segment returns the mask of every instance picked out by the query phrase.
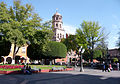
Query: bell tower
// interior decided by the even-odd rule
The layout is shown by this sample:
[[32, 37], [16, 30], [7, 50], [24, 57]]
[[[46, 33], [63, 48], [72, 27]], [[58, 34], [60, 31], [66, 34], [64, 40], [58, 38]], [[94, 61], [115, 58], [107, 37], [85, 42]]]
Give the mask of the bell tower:
[[64, 34], [65, 32], [62, 26], [63, 24], [62, 19], [62, 15], [60, 14], [56, 11], [56, 12], [52, 17], [52, 22], [54, 35], [53, 37], [53, 41], [55, 41], [60, 42], [63, 37], [64, 39]]

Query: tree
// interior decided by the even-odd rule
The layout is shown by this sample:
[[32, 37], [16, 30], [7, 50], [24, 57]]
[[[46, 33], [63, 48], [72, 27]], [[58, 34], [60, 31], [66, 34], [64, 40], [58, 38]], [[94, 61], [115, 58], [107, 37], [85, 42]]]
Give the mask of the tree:
[[67, 51], [69, 51], [74, 50], [72, 51], [76, 50], [77, 43], [76, 42], [76, 36], [74, 35], [70, 35], [65, 39], [64, 37], [61, 41], [62, 43], [66, 45], [67, 49]]
[[[36, 42], [35, 41], [35, 38], [34, 40], [33, 36], [38, 27], [41, 27], [41, 23], [40, 22], [42, 19], [35, 13], [33, 13], [33, 9], [31, 5], [27, 4], [24, 6], [23, 4], [22, 6], [20, 0], [16, 0], [15, 2], [14, 0], [14, 4], [13, 8], [11, 5], [8, 9], [6, 6], [8, 6], [2, 2], [0, 4], [0, 16], [1, 14], [0, 21], [0, 31], [4, 36], [3, 40], [4, 38], [7, 41], [12, 42], [10, 43], [14, 44], [13, 60], [14, 58], [15, 60], [15, 57], [20, 47], [24, 45], [29, 41], [32, 43]], [[16, 51], [16, 46], [18, 46], [18, 48]]]
[[35, 44], [30, 44], [27, 48], [27, 55], [30, 59], [31, 60], [38, 60], [38, 61], [43, 58], [42, 55], [43, 57], [42, 53], [39, 52], [41, 51], [39, 45]]
[[99, 50], [95, 49], [94, 52], [94, 56], [93, 57], [94, 59], [99, 58], [101, 58], [102, 54], [101, 50]]
[[120, 51], [120, 32], [117, 34], [119, 34], [118, 41], [116, 44], [116, 46], [118, 46], [119, 47], [119, 51]]
[[102, 53], [101, 57], [103, 58], [104, 57], [107, 55], [107, 45], [102, 41], [98, 44], [97, 45], [96, 49], [100, 50]]
[[36, 40], [36, 42], [29, 45], [27, 49], [27, 53], [28, 57], [32, 60], [38, 60], [39, 62], [40, 59], [44, 59], [45, 57], [45, 55], [44, 55], [46, 51], [47, 47], [47, 43], [51, 40], [52, 36], [52, 32], [53, 34], [52, 30], [50, 33], [50, 29], [48, 32], [48, 28], [47, 30], [43, 31], [45, 30], [39, 30], [35, 32], [34, 37]]
[[2, 37], [1, 35], [0, 37], [0, 49], [1, 47], [0, 52], [0, 58], [1, 56], [5, 56], [9, 55], [11, 46], [11, 43], [7, 41], [1, 39]]
[[103, 28], [102, 33], [103, 31], [103, 36], [99, 42], [97, 43], [96, 48], [96, 49], [101, 51], [102, 53], [101, 58], [106, 58], [107, 54], [108, 45], [106, 41], [107, 37], [109, 34], [106, 34], [105, 36], [104, 30]]
[[65, 45], [62, 43], [57, 42], [53, 41], [51, 41], [46, 45], [48, 46], [46, 54], [46, 56], [53, 59], [60, 58], [65, 58], [67, 53], [67, 49]]
[[91, 55], [90, 54], [91, 51], [86, 49], [84, 53], [83, 54], [83, 59], [87, 61], [89, 61]]
[[100, 32], [101, 26], [99, 26], [99, 24], [95, 22], [93, 22], [89, 21], [91, 22], [83, 21], [82, 25], [81, 23], [81, 28], [77, 29], [76, 32], [76, 33], [78, 37], [78, 43], [83, 44], [85, 45], [83, 46], [87, 46], [88, 50], [91, 50], [90, 55], [91, 59], [91, 63], [93, 61], [94, 49], [95, 44], [100, 41], [103, 35], [104, 34]]

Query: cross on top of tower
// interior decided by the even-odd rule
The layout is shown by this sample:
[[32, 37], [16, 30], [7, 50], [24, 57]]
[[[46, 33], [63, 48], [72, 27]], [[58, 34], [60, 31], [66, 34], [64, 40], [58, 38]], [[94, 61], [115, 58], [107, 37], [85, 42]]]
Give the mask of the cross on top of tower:
[[56, 8], [56, 12], [58, 12], [58, 8]]
[[53, 15], [57, 15], [61, 16], [60, 12], [59, 14], [58, 12], [58, 8], [56, 8], [56, 13]]

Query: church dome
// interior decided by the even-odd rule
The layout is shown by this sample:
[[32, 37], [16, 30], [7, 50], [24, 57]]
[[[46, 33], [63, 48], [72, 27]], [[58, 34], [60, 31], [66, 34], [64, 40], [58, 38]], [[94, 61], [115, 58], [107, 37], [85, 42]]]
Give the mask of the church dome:
[[57, 15], [61, 16], [61, 14], [57, 12], [54, 14], [54, 16]]

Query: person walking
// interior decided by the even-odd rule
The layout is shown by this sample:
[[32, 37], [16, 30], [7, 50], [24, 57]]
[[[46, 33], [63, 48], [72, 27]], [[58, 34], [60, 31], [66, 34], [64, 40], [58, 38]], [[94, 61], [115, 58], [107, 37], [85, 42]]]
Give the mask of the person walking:
[[110, 71], [114, 70], [113, 69], [111, 64], [110, 62], [109, 67]]
[[117, 62], [117, 69], [119, 72], [119, 62]]
[[103, 69], [102, 70], [103, 72], [107, 70], [105, 70], [106, 68], [105, 63], [103, 63]]

